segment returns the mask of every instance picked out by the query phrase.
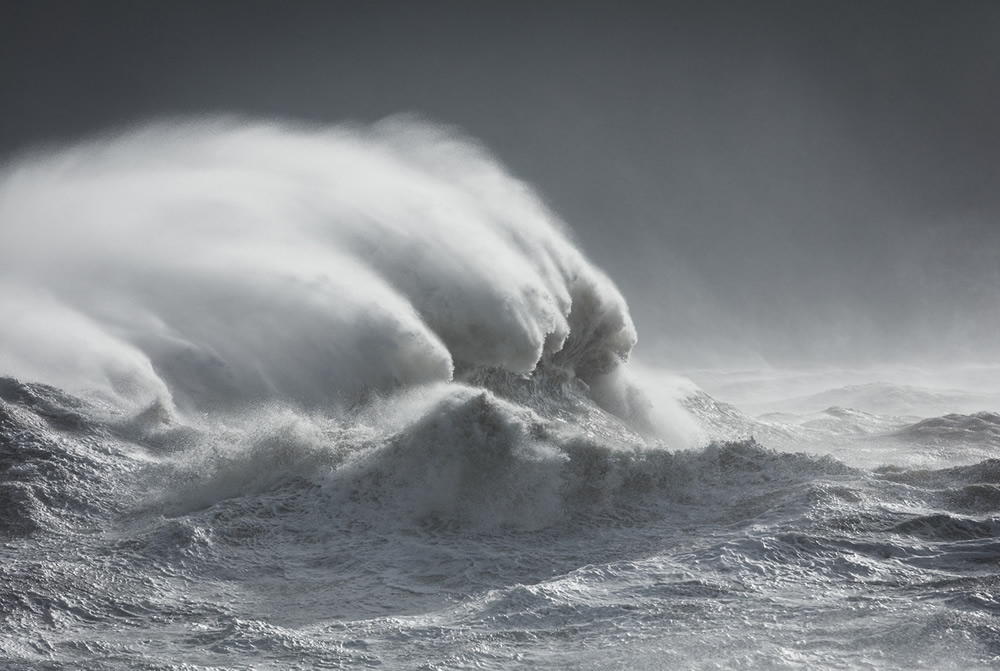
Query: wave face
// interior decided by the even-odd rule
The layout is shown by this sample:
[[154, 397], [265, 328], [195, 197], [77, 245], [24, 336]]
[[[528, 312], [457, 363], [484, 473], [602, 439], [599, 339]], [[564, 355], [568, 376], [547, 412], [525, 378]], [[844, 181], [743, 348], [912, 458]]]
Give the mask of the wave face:
[[[995, 563], [1000, 555], [1000, 481], [995, 414], [951, 415], [919, 422], [841, 407], [756, 417], [688, 382], [626, 362], [636, 337], [626, 304], [611, 282], [572, 245], [559, 221], [477, 144], [441, 127], [398, 118], [377, 124], [323, 129], [221, 121], [153, 125], [7, 164], [0, 191], [0, 660], [23, 669], [392, 668], [995, 668], [1000, 650]], [[878, 397], [866, 387], [849, 398]]]

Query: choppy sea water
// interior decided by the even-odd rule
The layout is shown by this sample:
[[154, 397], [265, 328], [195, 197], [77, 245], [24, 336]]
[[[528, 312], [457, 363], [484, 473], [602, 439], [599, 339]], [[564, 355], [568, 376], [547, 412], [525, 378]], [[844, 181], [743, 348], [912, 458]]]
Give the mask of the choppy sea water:
[[[678, 451], [648, 446], [607, 418], [552, 419], [478, 388], [431, 389], [389, 428], [360, 420], [354, 425], [288, 412], [248, 416], [244, 427], [138, 429], [93, 419], [86, 404], [50, 388], [4, 380], [0, 392], [3, 559], [0, 583], [3, 625], [0, 649], [10, 668], [505, 668], [515, 664], [547, 668], [991, 668], [999, 659], [1000, 459], [990, 458], [959, 466], [858, 468], [832, 457], [776, 450], [749, 439]], [[1000, 424], [996, 414], [964, 420]], [[929, 449], [907, 437], [911, 450]]]
[[398, 120], [372, 128], [297, 129], [228, 123], [144, 128], [10, 165], [0, 191], [0, 305], [4, 312], [0, 360], [0, 661], [15, 669], [610, 668], [986, 669], [1000, 664], [1000, 419], [995, 388], [957, 389], [833, 376], [808, 381], [729, 373], [693, 374], [694, 382], [655, 375], [626, 361], [636, 337], [627, 306], [612, 283], [574, 248], [541, 202], [475, 145], [439, 128]]

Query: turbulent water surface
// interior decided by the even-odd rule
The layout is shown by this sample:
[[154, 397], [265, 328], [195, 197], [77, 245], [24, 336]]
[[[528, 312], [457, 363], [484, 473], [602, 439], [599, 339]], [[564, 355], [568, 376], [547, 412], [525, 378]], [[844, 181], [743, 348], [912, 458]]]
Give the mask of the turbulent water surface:
[[468, 138], [410, 119], [394, 119], [374, 125], [318, 129], [226, 121], [160, 124], [9, 162], [0, 183], [0, 656], [10, 668], [148, 669], [273, 668], [993, 668], [1000, 662], [1000, 421], [997, 389], [838, 372], [793, 377], [766, 373], [694, 373], [692, 383], [626, 363], [637, 337], [625, 302], [609, 279], [589, 263], [541, 201]]

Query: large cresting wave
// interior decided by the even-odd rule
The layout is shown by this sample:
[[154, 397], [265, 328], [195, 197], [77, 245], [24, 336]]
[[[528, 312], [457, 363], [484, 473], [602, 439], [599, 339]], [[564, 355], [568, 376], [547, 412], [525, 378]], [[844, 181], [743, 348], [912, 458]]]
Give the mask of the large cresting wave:
[[[996, 668], [1000, 655], [996, 563], [1000, 553], [1000, 418], [993, 411], [913, 420], [842, 400], [925, 397], [930, 408], [951, 400], [891, 384], [838, 388], [838, 408], [823, 394], [795, 399], [802, 412], [752, 416], [695, 386], [627, 362], [637, 337], [626, 304], [614, 285], [573, 246], [559, 219], [480, 147], [449, 129], [399, 117], [369, 126], [305, 127], [228, 120], [160, 123], [9, 161], [0, 180], [0, 658], [18, 669], [253, 668], [622, 668]], [[718, 378], [740, 388], [744, 373]]]
[[154, 404], [172, 414], [191, 416], [278, 400], [306, 408], [352, 407], [360, 400], [415, 385], [455, 381], [543, 379], [597, 390], [602, 405], [621, 415], [636, 414], [635, 389], [619, 378], [637, 336], [626, 304], [612, 282], [570, 243], [561, 223], [526, 185], [509, 175], [482, 147], [452, 130], [407, 118], [393, 118], [374, 124], [319, 128], [232, 120], [168, 122], [145, 126], [9, 163], [0, 183], [0, 276], [0, 371], [78, 393], [97, 394], [115, 407], [136, 410]]

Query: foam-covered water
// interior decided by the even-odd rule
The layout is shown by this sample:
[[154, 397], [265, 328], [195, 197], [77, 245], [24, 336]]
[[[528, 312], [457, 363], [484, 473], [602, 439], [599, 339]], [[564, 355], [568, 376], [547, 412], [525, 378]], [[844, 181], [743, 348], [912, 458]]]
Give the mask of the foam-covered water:
[[572, 245], [562, 224], [479, 146], [447, 129], [397, 118], [371, 127], [304, 128], [234, 122], [159, 124], [9, 163], [0, 188], [0, 553], [0, 656], [10, 668], [148, 669], [253, 668], [993, 668], [1000, 660], [998, 581], [1000, 481], [996, 414], [922, 413], [954, 390], [907, 406], [911, 385], [893, 396], [836, 375], [825, 389], [784, 386], [749, 412], [723, 384], [716, 390], [627, 363], [636, 332], [615, 285]]

